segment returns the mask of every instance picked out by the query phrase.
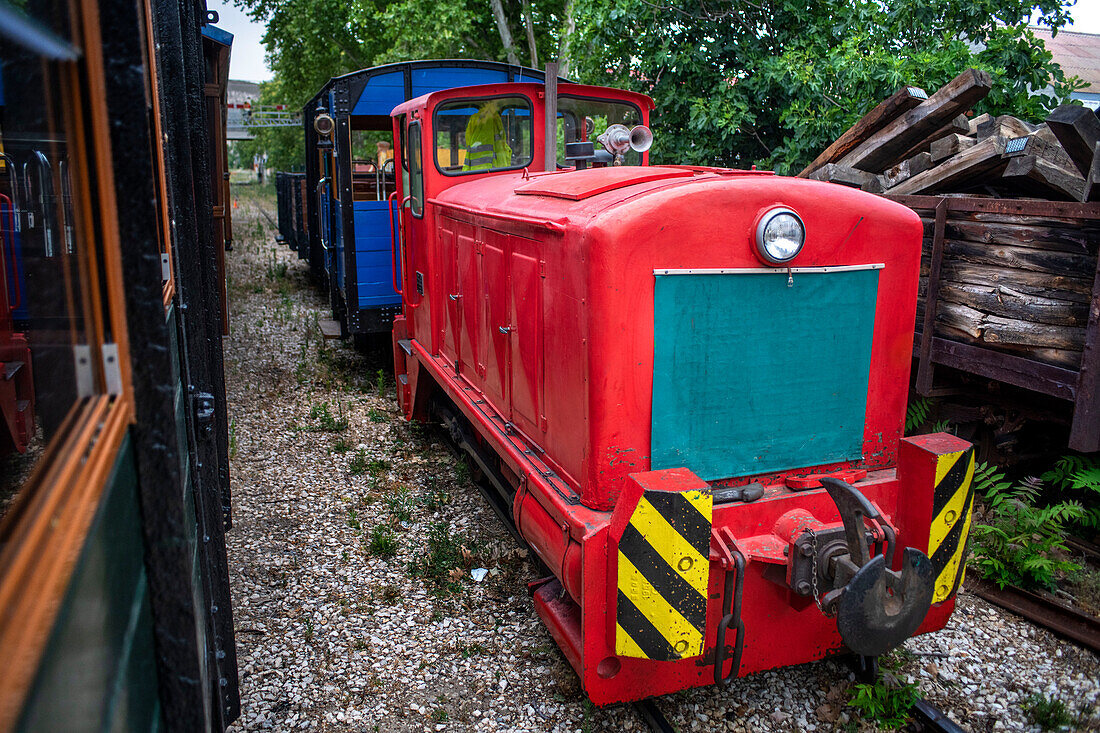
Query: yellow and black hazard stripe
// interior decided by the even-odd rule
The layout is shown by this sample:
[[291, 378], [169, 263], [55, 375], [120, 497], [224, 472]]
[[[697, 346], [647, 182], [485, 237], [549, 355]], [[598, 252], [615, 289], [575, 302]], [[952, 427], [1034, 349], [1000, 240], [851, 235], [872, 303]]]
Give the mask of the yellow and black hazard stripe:
[[702, 655], [705, 635], [712, 508], [712, 495], [705, 491], [646, 491], [631, 516], [618, 547], [618, 581], [616, 653], [621, 656], [659, 660], [673, 660]]
[[933, 597], [933, 603], [942, 602], [956, 592], [964, 576], [966, 546], [971, 522], [973, 498], [973, 477], [975, 466], [975, 449], [972, 447], [966, 450], [937, 456], [932, 521], [930, 527], [928, 554], [932, 562], [935, 581]]

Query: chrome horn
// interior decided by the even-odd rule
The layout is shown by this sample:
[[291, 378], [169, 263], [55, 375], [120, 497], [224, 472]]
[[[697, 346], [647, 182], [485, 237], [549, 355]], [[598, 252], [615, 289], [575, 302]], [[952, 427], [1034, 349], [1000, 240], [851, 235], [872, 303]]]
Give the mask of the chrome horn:
[[631, 150], [638, 152], [644, 152], [652, 146], [653, 134], [648, 127], [641, 125], [636, 126], [630, 129], [621, 124], [612, 124], [596, 139], [607, 151], [615, 156], [614, 161], [615, 165], [621, 165], [623, 155]]

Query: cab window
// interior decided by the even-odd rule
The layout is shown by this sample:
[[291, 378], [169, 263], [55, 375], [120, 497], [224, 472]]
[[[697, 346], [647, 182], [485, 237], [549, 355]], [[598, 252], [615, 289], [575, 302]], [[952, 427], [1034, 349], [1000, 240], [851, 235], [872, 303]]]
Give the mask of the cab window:
[[471, 173], [522, 168], [530, 164], [533, 158], [533, 139], [532, 106], [525, 96], [505, 96], [489, 98], [452, 100], [437, 106], [433, 119], [434, 155], [437, 168], [445, 175], [459, 175]]
[[408, 128], [408, 162], [410, 189], [410, 207], [414, 216], [419, 217], [423, 214], [424, 187], [420, 124], [419, 122], [412, 122]]
[[[589, 141], [593, 142], [598, 150], [602, 147], [595, 139], [612, 124], [620, 124], [630, 128], [643, 123], [640, 109], [635, 105], [624, 102], [560, 95], [558, 99], [557, 142], [558, 166], [568, 166], [564, 156], [566, 143]], [[623, 164], [628, 165], [642, 165], [642, 154], [632, 150], [624, 155]]]

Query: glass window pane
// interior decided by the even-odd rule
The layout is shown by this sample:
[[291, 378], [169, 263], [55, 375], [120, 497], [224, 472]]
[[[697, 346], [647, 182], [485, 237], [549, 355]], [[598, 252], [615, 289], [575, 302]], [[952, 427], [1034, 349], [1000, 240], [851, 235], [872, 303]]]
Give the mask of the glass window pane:
[[[558, 165], [567, 166], [564, 156], [566, 143], [592, 141], [598, 150], [602, 148], [596, 140], [612, 124], [620, 124], [630, 128], [642, 123], [641, 111], [635, 106], [629, 103], [561, 95], [558, 99], [557, 149]], [[640, 165], [642, 161], [642, 154], [632, 150], [623, 156], [623, 163], [627, 165]]]
[[81, 210], [88, 170], [74, 130], [86, 108], [80, 101], [76, 70], [68, 37], [69, 9], [66, 3], [35, 3], [33, 11], [41, 35], [35, 38], [24, 36], [25, 44], [6, 39], [0, 46], [0, 217], [0, 516], [4, 513], [46, 447], [80, 399], [97, 391], [100, 378], [87, 345], [103, 337], [102, 324], [89, 318], [91, 293], [85, 285], [91, 242], [86, 211]]
[[408, 140], [410, 179], [410, 201], [412, 213], [416, 216], [421, 216], [423, 211], [424, 185], [423, 178], [423, 168], [421, 148], [421, 129], [419, 123], [414, 123], [409, 125]]
[[434, 150], [437, 168], [446, 175], [521, 168], [530, 164], [533, 158], [533, 137], [531, 104], [524, 96], [510, 96], [485, 99], [467, 99], [450, 101], [439, 105], [434, 116]]

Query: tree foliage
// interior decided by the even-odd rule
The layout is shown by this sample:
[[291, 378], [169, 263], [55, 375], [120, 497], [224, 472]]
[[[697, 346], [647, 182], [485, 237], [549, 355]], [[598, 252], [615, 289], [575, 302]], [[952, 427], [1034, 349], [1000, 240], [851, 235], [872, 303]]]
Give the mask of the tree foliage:
[[[920, 86], [931, 92], [971, 65], [992, 73], [994, 89], [975, 111], [1014, 115], [1036, 121], [1075, 88], [1026, 25], [1032, 17], [1056, 31], [1068, 21], [1068, 0], [796, 0], [671, 0], [235, 0], [268, 27], [264, 42], [275, 80], [264, 87], [264, 96], [297, 107], [305, 103], [330, 77], [382, 63], [419, 58], [474, 58], [534, 64], [559, 59], [564, 73], [586, 83], [614, 85], [648, 93], [656, 99], [654, 161], [766, 167], [795, 173], [870, 108], [905, 84]], [[255, 145], [281, 152], [283, 131], [263, 131]], [[494, 5], [503, 13], [503, 28], [494, 16]], [[1048, 95], [1031, 94], [1050, 86]]]
[[[577, 60], [581, 77], [649, 93], [656, 100], [654, 160], [745, 166], [751, 163], [794, 173], [882, 99], [908, 83], [932, 92], [969, 66], [990, 71], [995, 88], [976, 110], [1036, 119], [1068, 94], [1072, 85], [1025, 23], [1038, 11], [1043, 23], [1056, 30], [1067, 22], [1067, 7], [1059, 0], [833, 0], [774, 0], [768, 3], [685, 0], [671, 4], [650, 0], [577, 0], [578, 31], [584, 38]], [[1030, 96], [1050, 84], [1052, 96]]]

